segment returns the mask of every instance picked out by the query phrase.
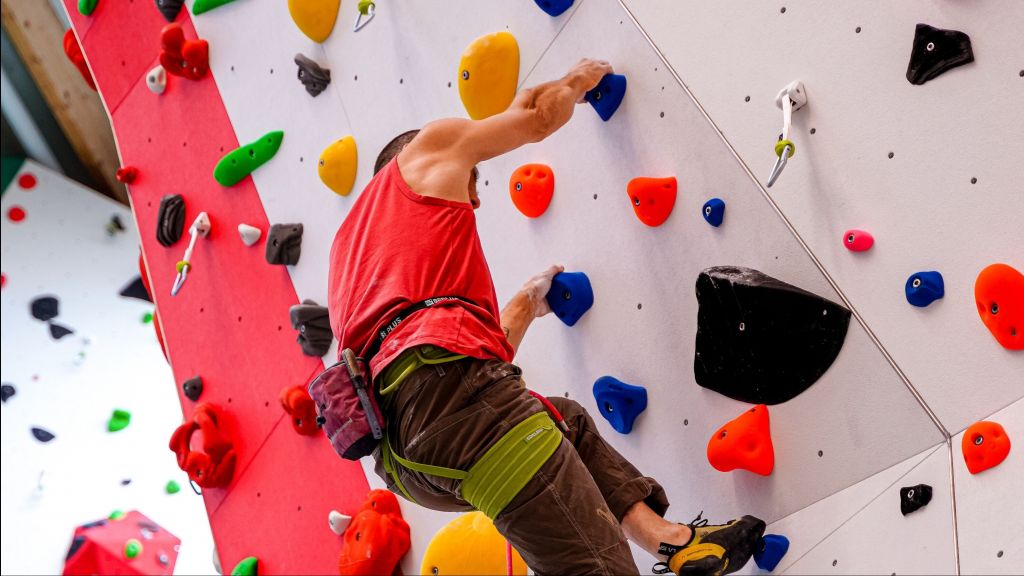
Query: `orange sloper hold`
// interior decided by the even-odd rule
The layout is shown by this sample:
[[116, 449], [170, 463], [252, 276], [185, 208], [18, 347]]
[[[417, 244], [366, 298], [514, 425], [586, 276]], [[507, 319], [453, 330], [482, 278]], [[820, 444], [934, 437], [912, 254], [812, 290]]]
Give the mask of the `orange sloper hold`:
[[1009, 350], [1024, 350], [1024, 275], [1009, 265], [998, 263], [988, 266], [979, 273], [975, 286], [975, 297], [978, 310], [981, 319], [998, 343]]
[[988, 421], [979, 421], [972, 425], [965, 431], [962, 441], [962, 451], [968, 469], [971, 474], [976, 474], [1000, 464], [1008, 456], [1011, 446], [1011, 442], [1003, 427], [999, 423]]
[[515, 170], [510, 179], [509, 188], [512, 201], [516, 208], [527, 217], [536, 218], [542, 215], [548, 207], [552, 199], [554, 188], [554, 176], [550, 167], [546, 165], [533, 163], [524, 165]]
[[717, 470], [726, 472], [738, 469], [743, 469], [766, 476], [772, 472], [774, 465], [774, 451], [770, 433], [769, 411], [766, 405], [759, 404], [723, 426], [712, 436], [708, 444], [707, 454], [710, 464]]
[[630, 181], [627, 186], [627, 193], [637, 216], [646, 226], [656, 227], [664, 223], [672, 212], [676, 200], [677, 190], [677, 182], [675, 177], [658, 178], [640, 177]]
[[393, 494], [385, 490], [378, 489], [370, 492], [366, 501], [343, 534], [343, 544], [339, 559], [339, 575], [392, 574], [403, 556], [408, 552], [411, 543], [409, 526], [402, 517], [397, 499]]
[[280, 400], [283, 408], [289, 414], [293, 428], [298, 434], [309, 436], [317, 435], [320, 429], [316, 422], [317, 417], [314, 402], [303, 386], [298, 385], [281, 389]]

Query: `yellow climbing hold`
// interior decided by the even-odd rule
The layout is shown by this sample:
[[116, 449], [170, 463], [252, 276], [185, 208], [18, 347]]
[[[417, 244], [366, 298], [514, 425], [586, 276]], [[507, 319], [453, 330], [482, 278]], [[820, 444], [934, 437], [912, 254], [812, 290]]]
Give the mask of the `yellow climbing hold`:
[[[481, 512], [477, 511], [457, 517], [439, 530], [431, 540], [425, 552], [420, 570], [420, 574], [459, 575], [506, 575], [506, 542], [488, 517]], [[513, 575], [527, 575], [527, 565], [518, 552], [513, 550]]]
[[340, 0], [288, 0], [288, 6], [291, 17], [297, 26], [304, 34], [315, 42], [322, 43], [329, 37], [333, 29], [339, 10]]
[[321, 180], [333, 191], [339, 195], [346, 196], [351, 192], [355, 180], [357, 169], [357, 148], [353, 136], [346, 136], [333, 143], [323, 150], [318, 163], [318, 173]]
[[460, 97], [467, 112], [472, 119], [480, 120], [501, 112], [508, 108], [514, 98], [519, 74], [519, 51], [517, 41], [511, 33], [503, 31], [482, 36], [473, 41], [464, 51], [459, 64], [459, 76], [458, 83]]

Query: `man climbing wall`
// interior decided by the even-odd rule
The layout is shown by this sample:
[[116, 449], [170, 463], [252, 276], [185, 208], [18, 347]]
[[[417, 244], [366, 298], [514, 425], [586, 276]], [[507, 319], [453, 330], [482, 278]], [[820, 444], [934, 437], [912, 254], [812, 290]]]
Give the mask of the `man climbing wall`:
[[[585, 409], [573, 400], [550, 397], [548, 409], [524, 387], [519, 368], [510, 363], [532, 320], [550, 313], [545, 296], [561, 266], [553, 266], [527, 281], [500, 313], [490, 272], [478, 237], [473, 210], [479, 208], [476, 164], [551, 135], [571, 118], [575, 106], [611, 69], [609, 63], [584, 59], [559, 80], [520, 91], [506, 111], [481, 120], [443, 119], [398, 136], [385, 147], [376, 161], [375, 174], [338, 231], [331, 252], [329, 304], [332, 327], [342, 349], [349, 348], [366, 358], [382, 401], [387, 431], [375, 454], [377, 470], [390, 489], [423, 506], [442, 511], [482, 510], [538, 574], [617, 574], [637, 573], [626, 538], [662, 560], [654, 570], [682, 574], [724, 574], [740, 569], [750, 557], [766, 525], [750, 515], [720, 526], [698, 519], [685, 526], [662, 519], [669, 505], [663, 487], [637, 470], [601, 438]], [[568, 424], [563, 437], [548, 412]], [[378, 335], [385, 326], [394, 328], [379, 342]]]

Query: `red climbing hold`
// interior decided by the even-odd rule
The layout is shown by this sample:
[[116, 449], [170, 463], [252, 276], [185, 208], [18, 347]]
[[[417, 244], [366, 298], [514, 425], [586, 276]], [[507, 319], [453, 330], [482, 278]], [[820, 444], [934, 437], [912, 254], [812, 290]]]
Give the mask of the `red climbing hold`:
[[1011, 446], [1010, 439], [1001, 425], [995, 422], [987, 421], [979, 421], [967, 428], [962, 439], [962, 451], [968, 469], [971, 474], [976, 474], [1000, 464], [1008, 456]]
[[10, 220], [14, 222], [20, 222], [24, 220], [26, 216], [25, 210], [19, 206], [12, 206], [8, 211], [7, 215]]
[[711, 437], [707, 449], [707, 457], [712, 466], [719, 471], [726, 472], [740, 468], [765, 476], [772, 472], [774, 465], [774, 451], [770, 433], [769, 411], [766, 405], [759, 404], [723, 426]]
[[0, 288], [2, 288], [6, 286], [6, 284], [7, 278], [5, 274], [0, 274]]
[[292, 425], [296, 432], [302, 435], [310, 436], [317, 435], [320, 430], [316, 422], [317, 416], [314, 402], [303, 386], [297, 385], [282, 389], [280, 396], [280, 401], [285, 411], [290, 415]]
[[67, 57], [76, 67], [79, 71], [81, 75], [91, 89], [96, 90], [96, 86], [81, 49], [73, 30], [69, 28], [66, 32], [63, 39], [63, 45], [64, 51]]
[[509, 188], [512, 201], [518, 210], [529, 218], [537, 218], [545, 212], [551, 201], [554, 189], [554, 177], [550, 167], [546, 165], [534, 163], [524, 165], [515, 170], [510, 179]]
[[632, 180], [628, 183], [627, 192], [636, 214], [640, 221], [649, 226], [656, 227], [665, 222], [671, 213], [675, 203], [677, 191], [676, 177], [657, 178], [639, 177]]
[[867, 251], [873, 246], [874, 240], [873, 236], [869, 233], [865, 231], [856, 229], [852, 229], [845, 232], [843, 238], [843, 243], [846, 248], [851, 251], [858, 252]]
[[[224, 487], [230, 483], [233, 475], [236, 459], [233, 442], [222, 428], [224, 421], [223, 415], [219, 408], [205, 403], [196, 407], [191, 420], [184, 423], [174, 431], [168, 447], [176, 454], [179, 468], [187, 473], [191, 481], [204, 488]], [[198, 430], [202, 434], [201, 450], [192, 450], [191, 445], [192, 436]]]
[[410, 547], [410, 531], [408, 525], [401, 515], [397, 499], [393, 494], [385, 490], [376, 489], [370, 492], [368, 498], [343, 534], [343, 545], [339, 558], [338, 570], [340, 575], [385, 574], [392, 574]]
[[133, 166], [124, 166], [126, 167], [119, 168], [116, 173], [116, 178], [119, 182], [127, 184], [134, 182], [138, 175], [138, 169]]
[[1024, 350], [1024, 275], [1009, 265], [998, 263], [988, 266], [979, 273], [975, 286], [975, 295], [978, 311], [983, 322], [1000, 345], [1010, 350]]
[[207, 41], [202, 39], [186, 40], [180, 24], [173, 23], [165, 26], [161, 32], [161, 49], [159, 59], [161, 64], [168, 74], [184, 77], [193, 80], [198, 80], [204, 77], [208, 71], [208, 55], [209, 49]]
[[25, 173], [18, 177], [18, 184], [22, 189], [26, 190], [30, 190], [34, 188], [37, 183], [37, 179], [33, 174], [29, 173]]

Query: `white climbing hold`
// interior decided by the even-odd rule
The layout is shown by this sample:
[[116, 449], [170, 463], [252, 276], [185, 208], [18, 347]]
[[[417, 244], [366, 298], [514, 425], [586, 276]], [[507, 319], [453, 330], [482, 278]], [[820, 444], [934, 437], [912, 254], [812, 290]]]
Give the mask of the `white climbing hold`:
[[252, 246], [259, 240], [262, 234], [261, 230], [259, 228], [246, 224], [242, 223], [238, 225], [238, 229], [242, 242], [247, 246]]
[[165, 91], [166, 85], [166, 70], [160, 65], [158, 65], [149, 71], [146, 77], [146, 84], [150, 91], [156, 94], [161, 94]]
[[340, 513], [334, 510], [329, 513], [328, 521], [331, 529], [336, 535], [342, 535], [350, 524], [352, 519], [351, 517]]
[[223, 574], [223, 572], [220, 561], [218, 553], [215, 546], [212, 551], [212, 562], [215, 570], [217, 574]]

